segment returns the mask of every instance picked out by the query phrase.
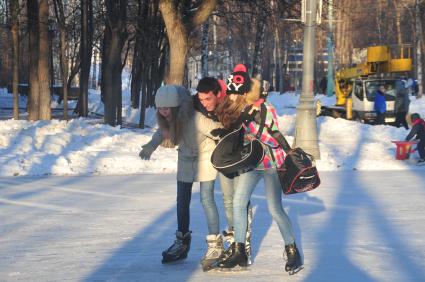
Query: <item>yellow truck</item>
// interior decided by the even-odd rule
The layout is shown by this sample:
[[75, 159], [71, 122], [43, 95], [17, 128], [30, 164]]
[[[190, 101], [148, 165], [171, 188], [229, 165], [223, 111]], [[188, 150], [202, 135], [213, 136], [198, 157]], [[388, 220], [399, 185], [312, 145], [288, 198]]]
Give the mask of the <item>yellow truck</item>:
[[410, 57], [410, 45], [398, 46], [400, 52], [397, 58], [392, 58], [392, 49], [388, 46], [373, 46], [367, 48], [367, 61], [353, 67], [342, 69], [336, 72], [335, 85], [336, 104], [333, 106], [322, 106], [320, 110], [320, 115], [339, 117], [358, 120], [362, 122], [371, 123], [375, 122], [376, 116], [374, 109], [374, 101], [376, 90], [383, 84], [386, 89], [386, 98], [387, 110], [385, 118], [386, 123], [390, 123], [395, 121], [395, 113], [394, 108], [397, 91], [403, 84], [402, 77], [412, 70], [412, 61]]

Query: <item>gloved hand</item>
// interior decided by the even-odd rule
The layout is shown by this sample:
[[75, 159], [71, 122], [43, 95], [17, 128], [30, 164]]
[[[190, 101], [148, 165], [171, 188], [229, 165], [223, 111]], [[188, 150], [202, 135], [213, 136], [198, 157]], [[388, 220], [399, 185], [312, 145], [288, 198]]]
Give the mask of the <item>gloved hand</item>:
[[223, 137], [227, 134], [231, 132], [227, 129], [223, 128], [217, 128], [212, 130], [211, 130], [210, 134], [213, 136], [222, 138]]
[[149, 160], [153, 152], [154, 151], [152, 147], [147, 145], [143, 145], [142, 148], [142, 149], [139, 154], [139, 157], [143, 160]]
[[246, 124], [250, 123], [250, 122], [255, 120], [255, 117], [258, 112], [258, 110], [256, 108], [250, 107], [245, 110], [241, 112], [240, 117], [241, 121], [245, 123]]

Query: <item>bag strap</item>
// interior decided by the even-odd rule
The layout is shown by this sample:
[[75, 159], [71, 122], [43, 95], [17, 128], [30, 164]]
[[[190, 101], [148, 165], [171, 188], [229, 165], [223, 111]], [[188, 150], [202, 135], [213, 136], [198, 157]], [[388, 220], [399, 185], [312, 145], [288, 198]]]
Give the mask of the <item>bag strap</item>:
[[259, 129], [256, 135], [256, 138], [259, 139], [260, 139], [265, 126], [265, 122], [267, 117], [267, 109], [264, 103], [263, 102], [260, 106], [260, 116]]
[[267, 113], [267, 109], [264, 103], [261, 104], [260, 113], [260, 122], [259, 120], [260, 125], [259, 130], [257, 134], [261, 136], [264, 127], [266, 127], [268, 132], [270, 136], [276, 140], [281, 148], [287, 153], [291, 150], [291, 147], [282, 133], [278, 130], [271, 131], [274, 124], [273, 120], [270, 126], [271, 127], [265, 126], [265, 123]]
[[267, 128], [269, 133], [278, 143], [284, 151], [285, 153], [289, 153], [289, 152], [291, 149], [291, 147], [284, 136], [281, 132], [277, 130], [273, 131], [269, 128]]

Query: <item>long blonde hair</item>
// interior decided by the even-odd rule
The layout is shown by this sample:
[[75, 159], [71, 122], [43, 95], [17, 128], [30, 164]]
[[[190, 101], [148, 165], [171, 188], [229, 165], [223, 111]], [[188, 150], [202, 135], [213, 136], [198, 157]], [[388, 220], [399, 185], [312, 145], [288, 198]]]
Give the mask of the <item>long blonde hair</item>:
[[228, 95], [224, 98], [224, 101], [218, 105], [216, 112], [217, 116], [219, 120], [223, 125], [227, 129], [231, 128], [233, 124], [237, 121], [241, 113], [247, 104], [246, 100], [245, 95], [238, 95], [235, 101], [232, 101]]
[[165, 138], [161, 144], [161, 146], [169, 148], [172, 148], [179, 144], [181, 140], [182, 132], [182, 126], [177, 117], [180, 109], [180, 107], [171, 107], [171, 120], [169, 121], [164, 117], [157, 111], [156, 115], [158, 124], [160, 129], [163, 130], [168, 130], [170, 138]]
[[217, 106], [216, 114], [219, 120], [223, 125], [227, 129], [231, 127], [238, 119], [241, 113], [247, 105], [252, 105], [260, 98], [261, 84], [257, 79], [251, 79], [251, 88], [249, 92], [244, 95], [239, 95], [234, 102], [228, 97], [230, 96], [225, 96], [224, 101]]

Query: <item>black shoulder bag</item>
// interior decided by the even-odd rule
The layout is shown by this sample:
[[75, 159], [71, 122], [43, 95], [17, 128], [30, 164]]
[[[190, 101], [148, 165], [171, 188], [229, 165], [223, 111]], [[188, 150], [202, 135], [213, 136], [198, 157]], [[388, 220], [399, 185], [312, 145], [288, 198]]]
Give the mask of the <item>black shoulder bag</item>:
[[[277, 141], [279, 145], [286, 153], [286, 157], [282, 166], [283, 167], [277, 167], [277, 171], [284, 195], [292, 194], [310, 191], [316, 188], [320, 185], [320, 178], [315, 164], [314, 157], [300, 148], [291, 149], [291, 148], [286, 139], [281, 132], [277, 130], [273, 131], [268, 127], [266, 126], [269, 134]], [[261, 112], [260, 131], [264, 128], [266, 113], [265, 105], [261, 104]], [[271, 155], [274, 161], [274, 157], [271, 151]]]

